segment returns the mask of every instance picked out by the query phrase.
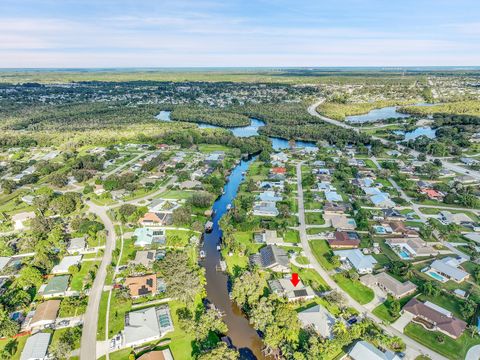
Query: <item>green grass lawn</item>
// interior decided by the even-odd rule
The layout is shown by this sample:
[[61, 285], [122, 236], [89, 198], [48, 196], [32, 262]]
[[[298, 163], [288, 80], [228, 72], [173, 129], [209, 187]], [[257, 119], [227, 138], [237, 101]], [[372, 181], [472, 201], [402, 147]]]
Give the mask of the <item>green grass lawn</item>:
[[329, 232], [336, 230], [328, 226], [328, 228], [309, 228], [306, 230], [308, 235], [314, 235]]
[[167, 190], [159, 195], [160, 198], [173, 199], [179, 200], [182, 199], [186, 199], [190, 198], [193, 194], [193, 192], [192, 191], [180, 190]]
[[321, 225], [325, 224], [325, 221], [322, 213], [318, 213], [317, 212], [313, 213], [306, 213], [305, 216], [306, 223], [310, 225]]
[[191, 231], [177, 230], [171, 230], [167, 229], [166, 234], [166, 245], [168, 246], [179, 247], [184, 247], [188, 245], [190, 237], [194, 235], [195, 234]]
[[299, 243], [300, 241], [300, 239], [298, 231], [294, 230], [288, 230], [284, 232], [283, 237], [285, 242], [292, 243]]
[[322, 277], [313, 269], [299, 268], [291, 264], [292, 272], [298, 273], [300, 278], [304, 284], [309, 285], [314, 289], [321, 292], [325, 291], [330, 290], [330, 288]]
[[81, 267], [78, 273], [74, 274], [71, 281], [70, 285], [72, 290], [77, 291], [82, 291], [83, 289], [84, 284], [84, 280], [86, 280], [89, 275], [89, 270], [94, 270], [94, 266], [96, 265], [100, 265], [100, 261], [86, 261], [81, 263]]
[[[59, 329], [54, 331], [51, 342], [51, 345], [57, 343], [62, 335], [68, 331], [70, 329], [68, 328], [62, 328], [64, 329]], [[81, 337], [79, 337], [77, 341], [74, 344], [74, 349], [76, 349], [80, 348], [80, 341]], [[74, 329], [76, 328], [71, 328]]]
[[198, 146], [199, 150], [203, 153], [210, 153], [216, 151], [224, 151], [226, 152], [232, 149], [230, 148], [222, 145], [210, 144], [199, 144]]
[[436, 336], [441, 333], [434, 331], [428, 331], [420, 325], [411, 323], [405, 327], [404, 332], [408, 336], [429, 348], [439, 353], [452, 360], [463, 360], [469, 348], [480, 343], [480, 338], [477, 334], [473, 339], [468, 332], [465, 332], [459, 339], [455, 340], [445, 335], [444, 336], [445, 339], [443, 343], [439, 343], [436, 338]]
[[[19, 360], [23, 349], [28, 338], [28, 336], [24, 335], [26, 336], [21, 336], [17, 337], [14, 341], [16, 342], [16, 349], [10, 359], [13, 360]], [[3, 338], [5, 339], [0, 339], [0, 352], [3, 351], [3, 350], [8, 343], [14, 339], [8, 338]]]
[[258, 244], [253, 241], [253, 236], [254, 236], [252, 231], [238, 231], [233, 234], [236, 242], [243, 244], [246, 248], [248, 253], [254, 253], [258, 252], [258, 249], [263, 246], [262, 244]]
[[306, 201], [304, 205], [306, 210], [311, 210], [322, 209], [322, 205], [321, 203], [317, 201], [312, 200], [310, 201]]
[[360, 281], [347, 278], [341, 274], [338, 274], [333, 277], [337, 284], [355, 300], [361, 304], [366, 304], [374, 299], [374, 294], [373, 290], [363, 285]]
[[400, 316], [392, 316], [392, 315], [389, 310], [387, 304], [383, 303], [379, 305], [371, 312], [378, 317], [386, 323], [390, 324], [397, 320]]
[[99, 306], [99, 314], [97, 328], [97, 340], [105, 340], [105, 325], [106, 315], [108, 296], [109, 291], [106, 291], [102, 292], [101, 298]]
[[332, 255], [332, 252], [328, 244], [325, 240], [313, 240], [309, 242], [309, 244], [316, 258], [322, 266], [324, 268], [327, 270], [333, 270], [334, 268], [332, 264], [328, 261], [328, 257]]
[[307, 257], [303, 256], [297, 256], [295, 260], [296, 260], [296, 262], [302, 265], [306, 265], [310, 263]]

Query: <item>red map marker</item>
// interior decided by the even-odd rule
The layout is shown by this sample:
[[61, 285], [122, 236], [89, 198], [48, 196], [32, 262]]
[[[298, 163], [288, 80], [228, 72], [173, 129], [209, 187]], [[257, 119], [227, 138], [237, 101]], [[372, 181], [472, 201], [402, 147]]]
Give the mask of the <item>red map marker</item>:
[[298, 273], [292, 273], [292, 276], [290, 280], [292, 284], [293, 284], [295, 288], [296, 287], [300, 280], [299, 281]]

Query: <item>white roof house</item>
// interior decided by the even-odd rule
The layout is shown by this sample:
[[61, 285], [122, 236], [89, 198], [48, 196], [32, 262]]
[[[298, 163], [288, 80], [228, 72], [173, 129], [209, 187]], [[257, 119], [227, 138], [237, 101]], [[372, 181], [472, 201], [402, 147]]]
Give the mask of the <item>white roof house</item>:
[[374, 207], [387, 208], [391, 208], [395, 207], [396, 204], [391, 200], [390, 199], [388, 194], [382, 192], [382, 193], [371, 196], [370, 197], [370, 201], [376, 206]]
[[355, 360], [400, 360], [400, 358], [394, 353], [390, 351], [383, 352], [371, 344], [365, 341], [358, 341], [353, 348], [349, 351], [349, 357]]
[[133, 311], [126, 314], [124, 332], [125, 346], [127, 347], [136, 346], [148, 342], [160, 339], [165, 334], [168, 332], [173, 331], [173, 323], [170, 314], [169, 306], [161, 306], [159, 307], [154, 307]]
[[455, 281], [459, 283], [465, 280], [469, 277], [469, 273], [460, 268], [459, 269], [460, 262], [452, 257], [447, 257], [440, 260], [435, 260], [430, 266], [430, 268], [451, 280]]
[[79, 264], [83, 256], [79, 255], [74, 255], [76, 256], [67, 256], [63, 258], [59, 264], [54, 266], [51, 272], [53, 274], [64, 274], [69, 272], [69, 270], [70, 266]]
[[348, 261], [352, 267], [356, 269], [358, 273], [363, 274], [372, 272], [374, 267], [377, 262], [373, 256], [369, 255], [365, 255], [358, 249], [351, 249], [347, 250], [342, 250], [334, 251], [334, 254], [339, 256], [341, 261]]
[[332, 338], [332, 328], [336, 321], [335, 317], [330, 313], [324, 307], [320, 305], [316, 305], [312, 307], [298, 313], [299, 320], [300, 320], [304, 328], [312, 327], [317, 333], [323, 337], [328, 338]]
[[26, 342], [23, 350], [21, 354], [20, 360], [42, 360], [47, 358], [47, 353], [48, 347], [50, 343], [51, 335], [50, 333], [43, 333], [39, 332], [29, 337]]
[[72, 238], [69, 243], [67, 250], [68, 253], [71, 254], [83, 252], [86, 248], [86, 241], [85, 237], [79, 237], [75, 238]]

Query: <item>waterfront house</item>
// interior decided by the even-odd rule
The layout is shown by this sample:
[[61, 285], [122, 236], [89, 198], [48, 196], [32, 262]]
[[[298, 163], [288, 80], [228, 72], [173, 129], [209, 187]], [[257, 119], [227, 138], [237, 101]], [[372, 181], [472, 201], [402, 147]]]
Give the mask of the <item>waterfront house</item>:
[[272, 292], [280, 296], [285, 298], [289, 301], [305, 301], [313, 299], [316, 295], [310, 286], [306, 286], [300, 281], [295, 287], [292, 283], [289, 278], [280, 278], [282, 279], [269, 280], [268, 284]]
[[123, 332], [125, 347], [134, 347], [148, 342], [152, 342], [158, 340], [165, 335], [165, 334], [174, 330], [174, 328], [168, 305], [164, 305], [159, 307], [152, 307], [129, 312], [125, 316], [125, 324]]
[[278, 247], [275, 245], [268, 245], [265, 247], [261, 248], [258, 254], [254, 254], [250, 256], [250, 263], [253, 265], [276, 272], [290, 272], [289, 263], [289, 258], [287, 254], [283, 249]]
[[308, 329], [313, 329], [316, 333], [325, 338], [332, 338], [333, 334], [332, 330], [334, 325], [336, 321], [335, 317], [326, 309], [321, 305], [316, 305], [298, 313], [298, 316], [303, 328]]

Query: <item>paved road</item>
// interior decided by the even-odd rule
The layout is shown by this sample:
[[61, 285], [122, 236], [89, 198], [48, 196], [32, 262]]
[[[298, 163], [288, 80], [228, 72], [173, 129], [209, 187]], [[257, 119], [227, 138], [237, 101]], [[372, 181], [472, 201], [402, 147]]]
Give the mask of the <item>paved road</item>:
[[104, 254], [102, 261], [98, 270], [93, 284], [89, 294], [89, 300], [86, 312], [84, 318], [84, 322], [81, 341], [80, 359], [85, 360], [89, 360], [96, 359], [97, 326], [98, 322], [100, 301], [107, 273], [107, 268], [110, 264], [112, 259], [112, 253], [115, 246], [116, 239], [114, 226], [107, 214], [107, 208], [88, 202], [89, 210], [100, 218], [108, 232]]
[[[316, 109], [319, 105], [325, 101], [325, 99], [321, 99], [316, 102], [308, 107], [308, 111], [310, 115], [317, 117], [328, 123], [344, 128], [352, 130], [359, 133], [361, 129], [340, 121], [334, 120], [319, 114]], [[478, 171], [467, 169], [459, 165], [448, 162], [441, 158], [431, 156], [427, 156], [427, 160], [432, 161], [436, 159], [442, 160], [443, 167], [451, 171], [457, 172], [463, 175], [468, 175], [473, 177], [476, 179], [480, 179], [480, 171]], [[391, 141], [375, 136], [371, 136], [372, 138], [381, 142], [387, 145], [396, 145], [399, 149], [404, 150], [408, 152], [412, 155], [416, 157], [420, 154], [419, 152], [395, 143]]]
[[465, 360], [479, 360], [480, 358], [480, 345], [477, 345], [470, 348], [466, 355]]
[[426, 354], [433, 360], [447, 360], [446, 358], [416, 342], [396, 329], [391, 326], [382, 325], [382, 320], [371, 313], [368, 308], [358, 303], [342, 290], [332, 278], [328, 272], [323, 269], [315, 257], [309, 245], [306, 230], [303, 192], [301, 166], [301, 162], [296, 166], [297, 178], [298, 214], [300, 224], [298, 228], [299, 229], [301, 244], [306, 257], [308, 258], [312, 266], [321, 276], [330, 287], [331, 288], [344, 294], [348, 305], [356, 309], [359, 313], [364, 314], [375, 321], [381, 328], [391, 334], [399, 337], [404, 341], [407, 346], [406, 352], [408, 359], [412, 359], [421, 354]]

